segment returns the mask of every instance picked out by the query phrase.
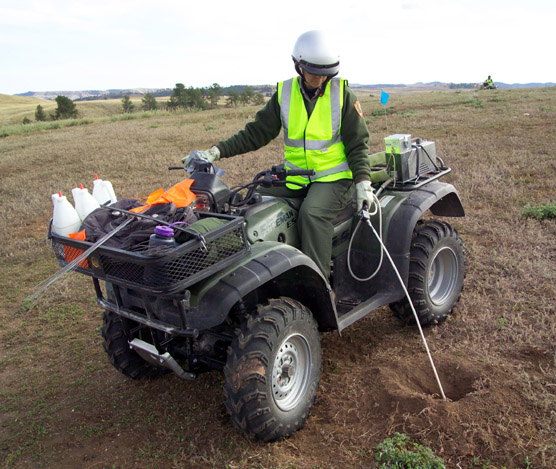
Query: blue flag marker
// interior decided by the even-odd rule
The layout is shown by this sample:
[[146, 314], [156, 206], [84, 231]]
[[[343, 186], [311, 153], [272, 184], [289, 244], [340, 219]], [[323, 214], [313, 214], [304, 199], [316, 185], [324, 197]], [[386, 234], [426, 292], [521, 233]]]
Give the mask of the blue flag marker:
[[381, 98], [380, 100], [382, 105], [386, 106], [388, 100], [390, 95], [383, 90], [381, 90]]

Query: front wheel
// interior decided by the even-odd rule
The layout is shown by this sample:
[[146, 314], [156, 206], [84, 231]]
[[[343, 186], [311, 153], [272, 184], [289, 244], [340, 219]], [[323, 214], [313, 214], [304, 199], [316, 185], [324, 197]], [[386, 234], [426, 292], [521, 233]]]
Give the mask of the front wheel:
[[258, 305], [256, 314], [248, 318], [237, 332], [228, 350], [227, 364], [224, 369], [225, 382], [224, 391], [227, 398], [226, 405], [234, 425], [252, 438], [263, 441], [275, 441], [291, 435], [304, 425], [315, 400], [319, 383], [321, 364], [321, 346], [317, 324], [310, 311], [300, 303], [289, 298], [271, 299], [267, 305]]
[[[414, 230], [410, 252], [410, 260], [408, 286], [408, 292], [417, 314], [420, 324], [424, 326], [443, 322], [452, 311], [459, 299], [462, 290], [465, 273], [465, 265], [463, 243], [457, 231], [447, 223], [436, 220], [419, 220]], [[410, 323], [415, 322], [409, 301], [405, 298], [389, 306], [400, 320]]]

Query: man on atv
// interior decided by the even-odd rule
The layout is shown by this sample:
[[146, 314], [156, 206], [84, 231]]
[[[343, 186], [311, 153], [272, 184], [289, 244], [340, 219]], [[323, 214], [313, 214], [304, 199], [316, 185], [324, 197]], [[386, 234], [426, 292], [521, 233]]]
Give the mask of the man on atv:
[[492, 89], [496, 88], [496, 86], [491, 78], [490, 74], [487, 79], [484, 81], [483, 86], [484, 88], [488, 89]]
[[276, 92], [245, 128], [226, 140], [220, 142], [208, 150], [193, 152], [182, 160], [186, 167], [195, 152], [211, 162], [219, 159], [256, 150], [266, 145], [283, 130], [285, 151], [284, 155], [286, 169], [313, 169], [316, 173], [313, 177], [289, 176], [287, 186], [259, 190], [266, 195], [303, 199], [297, 225], [300, 237], [302, 251], [316, 263], [327, 278], [330, 274], [330, 262], [332, 250], [333, 220], [356, 192], [358, 211], [365, 201], [370, 207], [372, 194], [368, 144], [369, 135], [359, 102], [345, 79], [337, 78], [340, 64], [339, 55], [322, 31], [308, 31], [299, 37], [294, 46], [292, 56], [298, 76], [278, 83]]

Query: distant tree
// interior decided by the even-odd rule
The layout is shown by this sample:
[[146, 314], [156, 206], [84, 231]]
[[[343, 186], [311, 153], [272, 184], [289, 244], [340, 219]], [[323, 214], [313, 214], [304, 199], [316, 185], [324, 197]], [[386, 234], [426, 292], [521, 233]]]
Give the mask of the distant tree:
[[229, 107], [235, 107], [238, 105], [240, 96], [236, 91], [230, 90], [228, 93], [228, 98], [226, 104]]
[[264, 105], [265, 103], [264, 95], [261, 93], [255, 93], [252, 99], [252, 103], [255, 105]]
[[28, 117], [24, 117], [22, 122], [24, 126], [25, 125], [30, 124], [32, 122]]
[[242, 104], [246, 105], [249, 104], [254, 96], [254, 90], [252, 87], [248, 87], [244, 90], [243, 90], [239, 98]]
[[211, 108], [216, 108], [218, 104], [218, 100], [219, 98], [222, 94], [222, 90], [221, 86], [217, 83], [213, 83], [213, 85], [209, 88], [208, 92], [208, 96]]
[[196, 109], [203, 110], [209, 108], [205, 100], [206, 90], [202, 88], [195, 88], [191, 87], [187, 88], [181, 83], [177, 83], [167, 104], [168, 109], [174, 110], [180, 107], [184, 109]]
[[158, 108], [158, 104], [155, 97], [150, 93], [146, 93], [142, 99], [142, 106], [144, 110], [148, 111], [153, 110], [157, 110]]
[[179, 107], [185, 107], [185, 100], [184, 102], [185, 94], [185, 86], [181, 83], [177, 83], [173, 90], [169, 100], [168, 105], [171, 109], [175, 109]]
[[203, 110], [208, 107], [204, 99], [203, 94], [203, 89], [191, 87], [184, 91], [185, 97], [184, 101], [185, 103], [185, 107], [189, 109], [196, 109]]
[[131, 101], [128, 95], [124, 95], [121, 101], [122, 101], [123, 112], [126, 113], [132, 113], [135, 107], [135, 106]]
[[35, 114], [35, 120], [38, 121], [46, 121], [47, 119], [47, 117], [41, 105], [39, 104], [36, 109]]
[[55, 110], [54, 119], [65, 119], [76, 118], [78, 114], [75, 104], [72, 100], [64, 96], [59, 95], [55, 99], [57, 104], [57, 108]]

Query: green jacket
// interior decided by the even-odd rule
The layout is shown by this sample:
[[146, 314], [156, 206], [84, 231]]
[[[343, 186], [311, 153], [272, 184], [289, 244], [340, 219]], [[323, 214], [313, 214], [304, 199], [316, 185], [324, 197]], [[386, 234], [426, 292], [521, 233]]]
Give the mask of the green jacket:
[[[342, 115], [341, 133], [346, 153], [347, 161], [356, 183], [365, 180], [370, 180], [370, 164], [368, 158], [369, 151], [368, 147], [369, 133], [364, 118], [356, 109], [360, 108], [355, 95], [349, 87], [344, 86], [344, 103]], [[243, 130], [228, 139], [217, 144], [220, 151], [220, 157], [224, 158], [256, 150], [266, 145], [272, 140], [278, 136], [282, 127], [277, 91], [261, 110], [257, 112], [254, 121], [248, 123]], [[314, 108], [314, 102], [305, 97], [304, 101], [309, 116]]]

